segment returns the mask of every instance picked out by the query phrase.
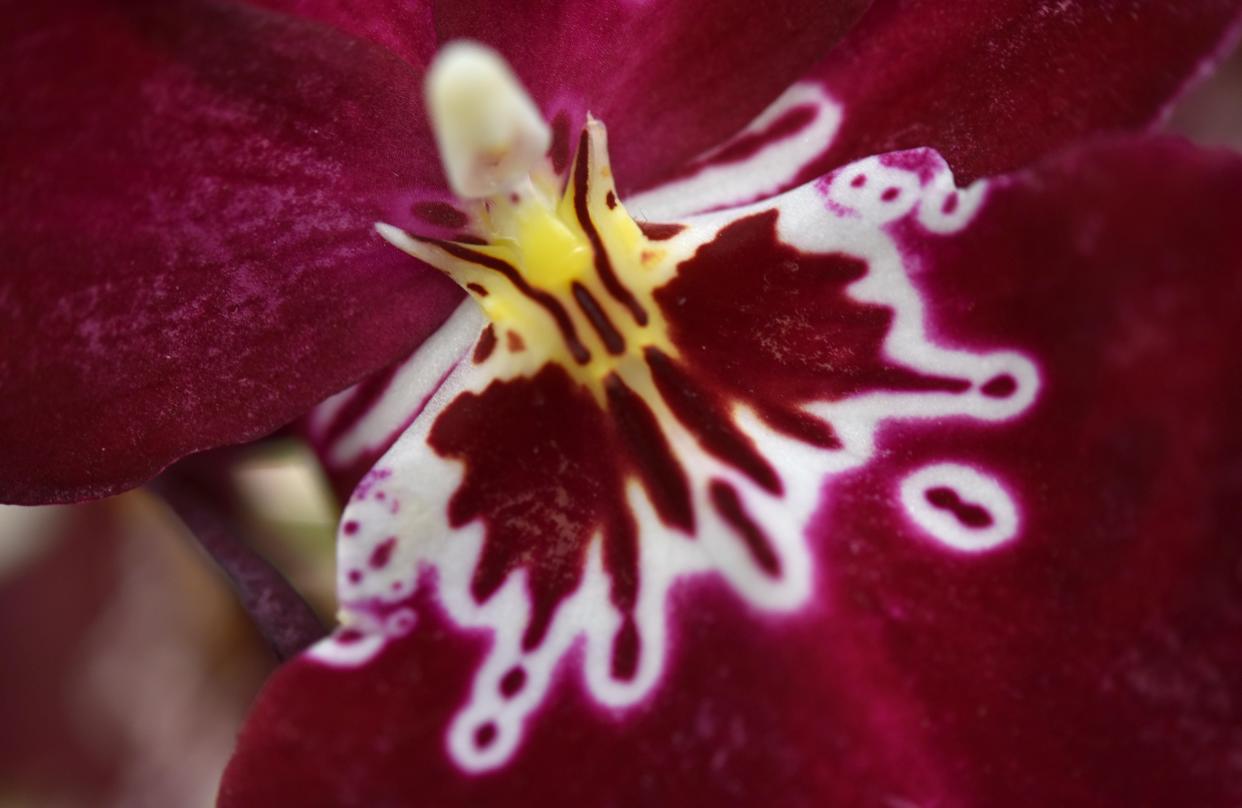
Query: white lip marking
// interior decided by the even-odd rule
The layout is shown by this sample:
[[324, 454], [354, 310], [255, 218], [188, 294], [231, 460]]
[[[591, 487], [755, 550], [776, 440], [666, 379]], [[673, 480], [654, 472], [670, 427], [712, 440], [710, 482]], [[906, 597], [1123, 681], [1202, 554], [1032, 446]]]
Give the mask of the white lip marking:
[[[485, 538], [480, 520], [453, 528], [445, 506], [463, 481], [463, 463], [438, 456], [427, 441], [436, 419], [464, 391], [478, 391], [498, 379], [486, 364], [460, 363], [422, 413], [357, 490], [344, 515], [339, 542], [339, 594], [354, 628], [365, 632], [373, 623], [381, 646], [406, 627], [385, 624], [386, 611], [405, 606], [422, 572], [434, 570], [436, 599], [453, 625], [490, 632], [491, 646], [474, 675], [470, 692], [444, 733], [446, 753], [463, 772], [489, 772], [511, 760], [572, 647], [582, 647], [582, 686], [596, 703], [608, 710], [621, 710], [649, 698], [663, 677], [676, 625], [667, 598], [676, 582], [706, 574], [718, 576], [757, 615], [784, 615], [807, 606], [816, 595], [816, 569], [806, 527], [820, 505], [825, 481], [873, 458], [877, 431], [886, 420], [972, 419], [993, 423], [1017, 417], [1035, 400], [1041, 380], [1034, 362], [1014, 350], [983, 352], [947, 348], [928, 334], [924, 303], [887, 224], [898, 209], [915, 218], [926, 204], [944, 206], [948, 169], [935, 155], [914, 153], [923, 159], [918, 172], [873, 160], [859, 165], [885, 185], [865, 194], [849, 178], [852, 167], [763, 203], [692, 218], [677, 239], [687, 249], [705, 243], [739, 218], [776, 209], [779, 240], [805, 254], [851, 254], [867, 262], [867, 274], [846, 290], [853, 300], [889, 307], [894, 314], [882, 348], [887, 360], [926, 374], [966, 379], [970, 387], [960, 392], [877, 391], [839, 400], [812, 402], [805, 409], [829, 422], [844, 445], [828, 451], [775, 432], [745, 407], [734, 408], [733, 420], [786, 484], [778, 497], [705, 452], [671, 414], [658, 412], [671, 447], [689, 477], [697, 527], [694, 541], [662, 524], [641, 486], [630, 484], [626, 496], [638, 529], [638, 594], [633, 616], [642, 649], [634, 676], [618, 680], [611, 670], [612, 646], [623, 617], [613, 602], [596, 537], [579, 587], [558, 603], [544, 638], [534, 649], [521, 647], [533, 611], [524, 569], [513, 571], [491, 598], [477, 603], [470, 589]], [[911, 518], [943, 546], [966, 553], [994, 547], [1017, 534], [1018, 510], [999, 482], [961, 463], [932, 466], [907, 479], [900, 498]], [[714, 478], [732, 484], [747, 512], [771, 542], [780, 575], [764, 573], [710, 504], [708, 488]], [[967, 531], [955, 514], [926, 502], [926, 491], [935, 485], [951, 488], [962, 502], [987, 509], [992, 525]], [[345, 660], [329, 639], [312, 652], [327, 663], [349, 666], [367, 662], [355, 657]], [[401, 537], [382, 569], [366, 568], [374, 549], [394, 536]], [[507, 673], [521, 668], [524, 686], [516, 690], [503, 687]], [[1006, 375], [1009, 383], [987, 395], [988, 382]], [[961, 229], [967, 220], [936, 221], [942, 229]], [[953, 211], [975, 209], [959, 200]], [[982, 185], [971, 191], [985, 201]], [[348, 570], [366, 571], [352, 581]]]
[[[976, 553], [991, 550], [1013, 539], [1017, 534], [1019, 526], [1018, 511], [1011, 497], [996, 480], [967, 465], [950, 462], [941, 462], [924, 467], [905, 478], [900, 485], [900, 499], [907, 514], [918, 526], [939, 543], [958, 551]], [[933, 503], [934, 492], [948, 492], [954, 502], [986, 511], [990, 522], [985, 525], [969, 525], [951, 508]]]
[[[793, 85], [730, 142], [703, 155], [701, 168], [691, 176], [673, 180], [637, 194], [627, 200], [627, 207], [638, 216], [649, 221], [672, 221], [694, 213], [747, 203], [779, 192], [788, 187], [808, 165], [828, 149], [840, 125], [843, 110], [818, 82], [800, 82]], [[813, 118], [802, 128], [766, 143], [753, 154], [737, 162], [713, 163], [713, 156], [740, 138], [760, 133], [786, 113], [798, 107], [808, 107], [814, 110]]]

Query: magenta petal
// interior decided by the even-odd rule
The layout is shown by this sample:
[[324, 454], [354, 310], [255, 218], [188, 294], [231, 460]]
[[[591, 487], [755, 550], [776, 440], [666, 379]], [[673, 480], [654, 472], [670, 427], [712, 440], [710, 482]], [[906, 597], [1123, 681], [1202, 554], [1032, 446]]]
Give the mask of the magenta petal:
[[665, 174], [643, 177], [642, 194], [628, 201], [653, 217], [665, 219], [742, 204], [771, 196], [863, 156], [911, 148], [934, 147], [949, 161], [959, 183], [1015, 170], [1088, 134], [1144, 129], [1157, 120], [1188, 83], [1207, 72], [1237, 32], [1242, 0], [1210, 0], [1192, 5], [1166, 0], [1128, 6], [1084, 0], [1049, 3], [1020, 0], [957, 3], [951, 10], [939, 2], [882, 0], [874, 5], [838, 46], [743, 129], [718, 146]]
[[[223, 785], [222, 805], [263, 805], [282, 800], [363, 804], [417, 800], [438, 805], [760, 805], [899, 804], [971, 806], [1124, 804], [1226, 806], [1242, 797], [1235, 764], [1242, 684], [1239, 496], [1242, 314], [1242, 246], [1233, 217], [1242, 201], [1242, 159], [1200, 153], [1174, 142], [1097, 146], [989, 186], [972, 223], [956, 235], [935, 235], [942, 222], [929, 210], [893, 223], [937, 340], [966, 348], [1014, 345], [1038, 363], [1042, 387], [1022, 417], [990, 428], [956, 419], [902, 423], [881, 431], [873, 462], [829, 485], [813, 545], [818, 596], [796, 615], [759, 617], [717, 580], [677, 589], [669, 625], [672, 646], [660, 687], [639, 707], [610, 713], [586, 696], [577, 664], [564, 666], [511, 763], [483, 775], [465, 775], [449, 761], [444, 729], [470, 693], [472, 673], [485, 657], [489, 636], [460, 632], [428, 596], [415, 600], [416, 626], [367, 665], [342, 671], [303, 658], [278, 672], [257, 704]], [[1003, 545], [982, 553], [961, 538], [1012, 515], [1018, 529]], [[1004, 396], [1009, 387], [1000, 379], [983, 394]], [[949, 194], [943, 208], [975, 204]], [[517, 676], [506, 693], [523, 698]], [[833, 180], [854, 188], [848, 171]], [[921, 171], [911, 156], [901, 170]]]
[[836, 43], [866, 8], [867, 0], [779, 0], [765, 4], [761, 15], [750, 0], [682, 0], [658, 3], [560, 2], [541, 4], [536, 12], [529, 3], [518, 0], [500, 5], [492, 2], [444, 2], [437, 10], [437, 27], [443, 39], [465, 36], [480, 39], [500, 49], [548, 112], [560, 107], [578, 119], [567, 121], [566, 133], [576, 132], [587, 109], [609, 126], [614, 168], [622, 194], [662, 176], [737, 132]]
[[935, 147], [951, 165], [960, 183], [1018, 168], [1055, 149], [1094, 132], [1145, 128], [1219, 50], [1242, 7], [1238, 0], [1164, 0], [1135, 4], [1089, 0], [1049, 3], [1038, 0], [974, 0], [948, 8], [935, 0], [880, 0], [814, 73], [846, 107], [842, 126], [827, 155], [808, 168], [805, 178], [865, 155], [915, 147]]
[[318, 21], [362, 39], [367, 39], [381, 45], [413, 65], [421, 68], [427, 65], [438, 46], [434, 18], [432, 0], [246, 0], [251, 4]]
[[7, 19], [0, 72], [13, 87], [0, 136], [5, 180], [0, 186], [0, 369], [5, 393], [0, 399], [0, 500], [20, 502], [61, 501], [106, 495], [133, 486], [188, 451], [260, 437], [360, 377], [406, 355], [445, 318], [460, 296], [447, 282], [387, 246], [371, 231], [374, 220], [408, 220], [414, 191], [437, 187], [438, 169], [420, 109], [420, 77], [404, 61], [327, 29], [260, 11], [200, 0], [122, 6], [85, 1], [23, 7]]
[[415, 65], [423, 66], [439, 44], [461, 37], [485, 42], [501, 51], [551, 119], [561, 139], [553, 155], [569, 156], [567, 136], [579, 129], [588, 110], [606, 122], [613, 134], [613, 160], [623, 192], [664, 176], [698, 154], [728, 139], [828, 51], [864, 11], [869, 0], [778, 0], [766, 3], [760, 15], [750, 0], [678, 0], [674, 2], [552, 2], [452, 0], [437, 3], [373, 0], [360, 4], [323, 0], [262, 0], [261, 4], [317, 19], [384, 45]]

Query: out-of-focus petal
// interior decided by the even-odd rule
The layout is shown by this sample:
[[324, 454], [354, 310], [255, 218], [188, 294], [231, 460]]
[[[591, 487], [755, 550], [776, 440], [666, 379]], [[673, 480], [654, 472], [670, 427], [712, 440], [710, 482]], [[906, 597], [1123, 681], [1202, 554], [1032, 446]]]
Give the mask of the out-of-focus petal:
[[1187, 137], [1200, 145], [1231, 148], [1242, 152], [1242, 106], [1236, 102], [1242, 91], [1242, 48], [1235, 45], [1233, 53], [1222, 62], [1210, 77], [1191, 89], [1174, 104], [1170, 117], [1163, 125], [1163, 131]]
[[205, 565], [193, 543], [155, 502], [137, 493], [103, 503], [41, 508], [0, 507], [0, 532], [5, 542], [31, 541], [37, 555], [18, 565], [0, 570], [0, 640], [7, 652], [0, 669], [0, 776], [6, 800], [21, 805], [155, 805], [208, 804], [248, 703], [274, 665], [270, 654], [215, 572]]
[[[1242, 306], [1242, 246], [1232, 217], [1242, 199], [1242, 161], [1168, 142], [1145, 142], [1086, 149], [962, 195], [924, 153], [876, 159], [845, 168], [817, 187], [830, 212], [819, 232], [849, 233], [851, 220], [893, 214], [882, 227], [902, 254], [896, 286], [855, 284], [853, 295], [894, 294], [907, 281], [915, 297], [895, 298], [888, 356], [937, 366], [933, 343], [971, 354], [1005, 346], [1030, 359], [1040, 374], [1033, 401], [989, 424], [939, 411], [929, 393], [924, 418], [887, 420], [852, 469], [830, 477], [804, 555], [780, 555], [810, 572], [811, 594], [791, 612], [751, 598], [729, 571], [685, 578], [659, 620], [670, 651], [656, 683], [638, 706], [607, 705], [591, 672], [597, 647], [589, 638], [558, 666], [511, 759], [481, 775], [460, 766], [449, 727], [487, 682], [480, 678], [504, 634], [462, 629], [443, 592], [462, 572], [446, 566], [424, 577], [377, 655], [359, 666], [329, 666], [309, 656], [278, 672], [257, 705], [223, 785], [224, 805], [253, 805], [315, 796], [348, 805], [414, 798], [437, 804], [770, 805], [775, 793], [787, 804], [1096, 805], [1102, 799], [1161, 804], [1232, 805], [1242, 794], [1235, 768], [1242, 606], [1236, 510], [1242, 442], [1238, 421]], [[477, 537], [448, 536], [421, 550], [461, 559]], [[985, 382], [982, 395], [1002, 400], [1021, 389], [1021, 378]], [[500, 695], [521, 703], [533, 680], [506, 676]], [[836, 408], [845, 445], [857, 447], [859, 425]], [[365, 651], [371, 636], [337, 638], [338, 652]], [[910, 331], [909, 314], [918, 311], [926, 331]], [[385, 488], [381, 473], [363, 499]], [[662, 567], [643, 567], [642, 586]]]
[[0, 71], [13, 88], [0, 129], [0, 254], [0, 384], [0, 437], [6, 459], [0, 468], [0, 500], [20, 502], [62, 501], [107, 495], [141, 482], [182, 454], [263, 435], [354, 381], [405, 356], [450, 313], [460, 296], [450, 284], [384, 244], [371, 230], [374, 220], [409, 222], [445, 207], [434, 199], [440, 173], [421, 107], [421, 76], [405, 62], [377, 48], [313, 24], [223, 2], [111, 3], [19, 4], [6, 13]]

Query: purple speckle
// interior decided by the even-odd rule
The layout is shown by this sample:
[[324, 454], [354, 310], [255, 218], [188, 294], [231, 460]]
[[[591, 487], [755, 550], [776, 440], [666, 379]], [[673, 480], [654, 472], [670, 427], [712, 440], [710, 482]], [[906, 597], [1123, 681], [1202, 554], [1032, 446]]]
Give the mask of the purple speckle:
[[391, 536], [375, 546], [370, 555], [368, 562], [373, 569], [382, 569], [389, 563], [396, 544], [396, 536]]
[[357, 569], [352, 569], [348, 571], [347, 576], [349, 582], [355, 584], [359, 583], [363, 577], [363, 573]]
[[343, 524], [343, 533], [347, 536], [354, 536], [358, 531], [360, 526], [358, 522], [354, 520], [349, 520]]
[[884, 154], [879, 157], [881, 165], [917, 174], [921, 183], [927, 183], [943, 165], [935, 152], [927, 149], [916, 149], [908, 151]]
[[896, 200], [900, 193], [900, 189], [896, 187], [887, 187], [881, 195], [882, 201], [889, 202]]
[[335, 638], [339, 643], [346, 644], [356, 643], [364, 638], [364, 634], [358, 630], [353, 628], [349, 628], [341, 631], [337, 634]]
[[957, 192], [952, 192], [947, 196], [942, 204], [942, 212], [946, 214], [952, 214], [957, 208], [959, 199]]
[[859, 174], [850, 182], [851, 187], [860, 188], [866, 184], [867, 178], [865, 174]]
[[355, 489], [352, 498], [358, 501], [365, 500], [379, 482], [390, 477], [392, 473], [390, 469], [373, 469], [364, 476]]

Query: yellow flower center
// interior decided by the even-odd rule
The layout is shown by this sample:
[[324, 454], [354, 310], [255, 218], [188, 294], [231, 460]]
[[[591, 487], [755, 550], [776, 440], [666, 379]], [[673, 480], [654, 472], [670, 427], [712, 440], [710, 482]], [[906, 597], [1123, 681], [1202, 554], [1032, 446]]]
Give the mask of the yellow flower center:
[[393, 243], [448, 274], [474, 297], [492, 323], [497, 377], [533, 372], [549, 361], [559, 362], [603, 401], [603, 381], [613, 372], [643, 388], [648, 384], [642, 352], [651, 346], [675, 355], [662, 314], [651, 293], [669, 280], [676, 265], [669, 244], [646, 236], [618, 199], [608, 159], [605, 127], [592, 118], [583, 131], [571, 170], [563, 185], [542, 163], [527, 177], [505, 191], [473, 201], [475, 233], [484, 243], [421, 239], [381, 225], [381, 231]]

